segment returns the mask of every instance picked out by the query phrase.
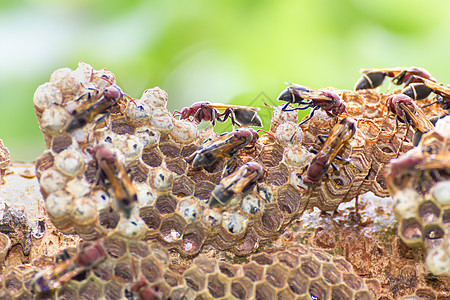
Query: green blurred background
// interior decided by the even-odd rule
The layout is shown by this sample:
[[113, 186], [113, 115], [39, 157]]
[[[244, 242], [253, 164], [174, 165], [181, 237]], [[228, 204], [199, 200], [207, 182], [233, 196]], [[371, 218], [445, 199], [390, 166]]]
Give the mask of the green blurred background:
[[[0, 1], [0, 104], [0, 135], [11, 152], [12, 160], [32, 161], [43, 152], [44, 145], [32, 104], [34, 89], [47, 81], [54, 70], [64, 67], [76, 68], [79, 61], [87, 62], [96, 69], [107, 68], [115, 74], [122, 89], [132, 97], [139, 98], [145, 89], [158, 86], [169, 92], [169, 110], [179, 109], [200, 100], [258, 106], [264, 101], [274, 104], [276, 97], [288, 81], [318, 88], [332, 86], [343, 89], [353, 89], [361, 68], [399, 67], [420, 66], [428, 69], [439, 82], [448, 83], [450, 32], [450, 1], [446, 0], [365, 0], [235, 1], [192, 0], [188, 1], [107, 1], [79, 0], [75, 1], [37, 0]], [[268, 121], [270, 111], [263, 108], [260, 115]]]

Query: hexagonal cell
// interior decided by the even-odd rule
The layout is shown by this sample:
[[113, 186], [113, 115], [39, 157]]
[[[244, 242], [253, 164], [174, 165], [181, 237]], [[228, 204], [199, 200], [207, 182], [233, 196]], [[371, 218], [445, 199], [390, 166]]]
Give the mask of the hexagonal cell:
[[324, 251], [319, 249], [311, 249], [311, 251], [315, 256], [315, 257], [324, 262], [329, 262], [332, 258], [332, 256]]
[[336, 284], [340, 283], [341, 279], [341, 273], [334, 265], [330, 264], [323, 264], [322, 269], [322, 273], [325, 280], [327, 282], [331, 284]]
[[159, 153], [158, 148], [149, 148], [147, 147], [143, 149], [142, 159], [144, 162], [145, 163], [151, 167], [158, 167], [161, 165], [162, 161], [162, 156], [160, 152]]
[[[204, 167], [204, 170], [209, 173], [213, 173], [222, 172], [225, 166], [229, 159], [227, 157], [226, 159], [221, 157], [220, 158], [216, 160], [213, 164]], [[235, 164], [237, 169], [239, 166], [239, 162]]]
[[126, 254], [127, 250], [127, 246], [126, 242], [122, 239], [112, 236], [114, 237], [106, 237], [104, 240], [104, 247], [108, 254], [113, 257], [115, 258], [119, 258]]
[[[308, 291], [310, 295], [313, 299], [328, 299], [330, 296], [330, 288], [325, 282], [322, 278], [318, 278], [311, 281]], [[337, 299], [352, 299], [350, 298], [336, 298]], [[332, 298], [332, 299], [336, 299], [334, 298]]]
[[266, 281], [276, 288], [282, 288], [286, 283], [288, 271], [288, 269], [279, 264], [276, 264], [269, 266], [266, 271], [265, 278], [266, 276]]
[[118, 223], [120, 219], [120, 214], [111, 207], [107, 207], [105, 208], [100, 210], [99, 215], [99, 217], [100, 225], [104, 227], [109, 229], [113, 229], [116, 228]]
[[422, 235], [422, 230], [421, 226], [418, 221], [414, 218], [412, 218], [408, 219], [402, 220], [401, 224], [399, 227], [399, 235], [407, 241], [415, 241], [421, 239]]
[[36, 159], [35, 164], [36, 172], [38, 176], [44, 171], [50, 168], [54, 165], [54, 158], [52, 154], [48, 151], [49, 152], [46, 152]]
[[22, 292], [15, 296], [15, 299], [26, 300], [32, 300], [33, 298], [32, 294], [29, 292], [25, 290], [22, 290]]
[[69, 147], [72, 143], [72, 136], [69, 134], [62, 134], [64, 135], [59, 135], [53, 138], [51, 147], [53, 152], [55, 153], [59, 153]]
[[205, 240], [207, 234], [199, 222], [195, 222], [197, 223], [192, 223], [187, 226], [184, 232], [183, 237], [183, 248], [186, 253], [191, 254], [197, 253], [201, 248]]
[[79, 299], [99, 299], [101, 295], [102, 291], [102, 285], [97, 282], [88, 280], [85, 283], [80, 286], [79, 291]]
[[275, 299], [276, 294], [276, 290], [266, 282], [262, 282], [262, 283], [257, 284], [255, 288], [255, 298], [258, 299]]
[[332, 287], [331, 294], [331, 299], [352, 299], [353, 297], [353, 291], [347, 286], [343, 284], [339, 284], [341, 285], [334, 286]]
[[145, 207], [140, 209], [140, 216], [146, 224], [151, 230], [155, 230], [159, 228], [161, 224], [161, 216], [159, 212], [155, 209], [149, 207]]
[[120, 299], [124, 296], [124, 292], [122, 288], [122, 285], [124, 284], [119, 284], [119, 283], [115, 281], [111, 281], [106, 284], [104, 288], [104, 297], [109, 300]]
[[269, 265], [273, 263], [273, 260], [271, 256], [267, 253], [259, 253], [261, 254], [256, 254], [252, 256], [251, 260], [252, 260], [261, 265]]
[[292, 269], [297, 267], [299, 263], [298, 258], [297, 256], [289, 252], [285, 251], [275, 254], [277, 256], [279, 263], [287, 267]]
[[302, 257], [301, 260], [301, 269], [305, 274], [311, 278], [318, 277], [316, 276], [320, 275], [320, 270], [321, 266], [319, 262], [313, 257]]
[[111, 123], [110, 127], [113, 132], [121, 135], [128, 134], [132, 135], [134, 133], [135, 129], [133, 126], [131, 126], [125, 118], [120, 118], [118, 119], [112, 120]]
[[288, 288], [286, 288], [282, 290], [277, 292], [277, 299], [280, 300], [288, 300], [295, 299], [295, 294]]
[[114, 266], [111, 260], [105, 260], [94, 268], [93, 270], [93, 274], [101, 280], [106, 281], [108, 281], [111, 277], [114, 271]]
[[339, 258], [333, 258], [333, 262], [334, 264], [340, 271], [349, 273], [353, 271], [352, 266], [348, 261], [341, 257]]
[[177, 175], [181, 175], [185, 173], [188, 165], [181, 157], [169, 160], [166, 161], [166, 165], [169, 170], [177, 174]]
[[61, 287], [61, 288], [57, 290], [57, 299], [79, 299], [78, 295], [77, 294], [77, 290], [78, 290], [75, 285], [66, 284]]
[[149, 169], [144, 164], [140, 163], [139, 164], [129, 167], [129, 168], [128, 172], [133, 181], [133, 182], [137, 182], [141, 183], [146, 181], [148, 177]]
[[236, 276], [236, 275], [238, 271], [238, 267], [228, 263], [224, 262], [220, 261], [222, 262], [219, 262], [219, 269], [221, 273], [231, 278]]
[[172, 188], [172, 192], [175, 196], [182, 197], [191, 196], [193, 193], [195, 184], [191, 179], [184, 175], [175, 179], [174, 180]]
[[218, 298], [223, 297], [225, 296], [228, 283], [228, 279], [224, 276], [220, 274], [212, 274], [214, 275], [209, 275], [207, 279], [208, 280], [208, 284], [207, 286], [210, 293], [214, 298]]
[[116, 263], [114, 269], [114, 276], [125, 282], [131, 282], [137, 275], [134, 268], [133, 269], [133, 264], [131, 260], [129, 259], [124, 259], [124, 260], [117, 262]]
[[215, 188], [215, 185], [212, 183], [208, 181], [202, 181], [195, 184], [195, 186], [194, 191], [195, 189], [194, 196], [200, 199], [209, 199], [211, 195], [212, 190]]
[[244, 233], [247, 228], [248, 220], [247, 218], [238, 213], [230, 213], [224, 212], [226, 213], [223, 213], [222, 223], [222, 227], [229, 233], [235, 235], [239, 235], [243, 233]]
[[278, 166], [282, 159], [284, 150], [281, 146], [277, 144], [273, 144], [262, 149], [259, 159], [264, 166], [267, 167], [273, 167]]
[[419, 208], [419, 216], [424, 223], [429, 223], [436, 222], [439, 218], [440, 214], [440, 210], [438, 206], [434, 203], [431, 201], [427, 201], [423, 203], [422, 203]]
[[175, 158], [180, 156], [181, 149], [176, 143], [172, 142], [163, 142], [165, 143], [160, 143], [159, 147], [162, 154], [167, 157], [170, 158]]
[[264, 267], [258, 265], [253, 262], [243, 266], [244, 275], [254, 282], [262, 280], [264, 271]]
[[206, 282], [206, 278], [202, 271], [199, 269], [190, 269], [184, 274], [184, 278], [186, 285], [193, 289], [193, 290], [198, 292], [199, 291], [204, 289], [205, 287]]
[[195, 266], [205, 274], [214, 273], [216, 272], [217, 261], [215, 259], [207, 257], [201, 256], [199, 257], [197, 257], [194, 261]]
[[266, 180], [267, 183], [270, 184], [277, 186], [280, 186], [284, 184], [288, 181], [289, 177], [289, 171], [285, 164], [281, 163], [278, 167], [275, 167], [268, 170], [268, 174]]
[[357, 300], [372, 300], [374, 298], [372, 294], [370, 292], [366, 291], [359, 291], [354, 295], [354, 299]]
[[250, 299], [251, 296], [253, 291], [253, 284], [249, 279], [245, 277], [240, 277], [242, 278], [237, 278], [232, 281], [231, 288], [231, 294], [235, 297], [239, 299]]
[[175, 214], [177, 215], [172, 215], [164, 219], [162, 222], [160, 230], [163, 240], [170, 243], [179, 240], [182, 236], [184, 232], [184, 230], [186, 226], [186, 222], [183, 217], [180, 217], [182, 216]]
[[191, 156], [199, 147], [198, 145], [194, 144], [190, 144], [186, 146], [184, 146], [181, 150], [180, 156], [185, 157], [185, 158]]
[[276, 208], [267, 208], [263, 213], [261, 220], [262, 225], [266, 230], [273, 231], [278, 231], [280, 228], [282, 224], [283, 216], [281, 212]]
[[159, 265], [155, 260], [155, 259], [151, 257], [145, 259], [141, 261], [141, 271], [144, 276], [150, 283], [155, 282], [162, 278], [162, 271]]
[[1, 291], [0, 289], [0, 299], [9, 300], [13, 300], [14, 298], [8, 294], [6, 290], [2, 289]]
[[172, 271], [168, 269], [164, 275], [164, 279], [167, 284], [172, 287], [174, 287], [181, 284], [181, 276]]
[[426, 300], [431, 300], [436, 299], [436, 295], [431, 289], [425, 288], [420, 288], [415, 291], [415, 295], [421, 299]]
[[362, 280], [357, 276], [351, 273], [344, 273], [343, 276], [343, 281], [351, 288], [355, 290], [359, 290], [362, 286]]
[[294, 269], [296, 270], [291, 270], [288, 275], [287, 281], [288, 285], [292, 292], [298, 295], [301, 295], [307, 292], [308, 285], [310, 280], [309, 279], [303, 272], [298, 269]]
[[156, 201], [155, 206], [162, 215], [169, 214], [175, 211], [177, 204], [177, 199], [170, 195], [162, 195], [158, 197]]
[[295, 213], [299, 208], [300, 204], [300, 200], [302, 199], [301, 194], [290, 184], [286, 184], [278, 189], [276, 198], [277, 200], [278, 206], [280, 210], [289, 214]]
[[443, 243], [444, 239], [444, 231], [440, 226], [436, 225], [426, 225], [424, 229], [424, 243], [427, 248], [430, 249], [440, 246]]
[[444, 228], [448, 228], [449, 231], [450, 229], [450, 209], [445, 209], [447, 210], [444, 210], [443, 214], [442, 221]]
[[148, 247], [147, 243], [140, 241], [135, 241], [132, 240], [128, 241], [128, 247], [130, 254], [131, 254], [139, 258], [142, 258], [148, 256], [150, 253], [149, 247]]
[[11, 271], [4, 275], [3, 277], [5, 289], [11, 294], [14, 295], [19, 292], [22, 287], [22, 278], [21, 273], [15, 270], [11, 270]]

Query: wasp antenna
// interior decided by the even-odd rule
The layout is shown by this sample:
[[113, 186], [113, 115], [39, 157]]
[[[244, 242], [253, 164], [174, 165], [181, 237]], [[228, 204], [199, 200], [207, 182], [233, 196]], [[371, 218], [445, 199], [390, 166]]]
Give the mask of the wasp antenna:
[[262, 129], [258, 129], [257, 132], [261, 132], [260, 131], [265, 133], [269, 135], [276, 140], [275, 136], [273, 134]]
[[124, 93], [122, 94], [127, 98], [132, 102], [133, 102], [136, 107], [137, 105], [133, 98], [128, 95]]
[[270, 105], [264, 102], [263, 103], [264, 105], [270, 108], [275, 109], [276, 107]]
[[106, 81], [112, 85], [114, 84], [112, 81], [107, 78], [103, 77], [99, 77], [102, 79]]

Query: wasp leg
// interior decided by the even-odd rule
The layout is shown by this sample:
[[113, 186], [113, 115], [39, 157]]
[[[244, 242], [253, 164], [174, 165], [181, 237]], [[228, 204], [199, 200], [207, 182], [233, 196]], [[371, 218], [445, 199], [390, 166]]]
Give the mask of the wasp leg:
[[320, 108], [319, 106], [315, 106], [311, 111], [309, 115], [306, 119], [299, 123], [299, 127], [300, 126], [311, 119], [314, 114], [316, 110]]
[[238, 152], [235, 152], [230, 158], [227, 162], [223, 172], [224, 176], [227, 176], [231, 174], [234, 170], [236, 166], [237, 158], [236, 156]]

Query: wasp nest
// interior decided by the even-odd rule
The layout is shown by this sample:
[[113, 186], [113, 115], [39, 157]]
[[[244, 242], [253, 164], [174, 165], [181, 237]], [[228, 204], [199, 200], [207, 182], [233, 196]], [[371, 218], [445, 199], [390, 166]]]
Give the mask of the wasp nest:
[[10, 154], [7, 147], [5, 147], [2, 140], [0, 138], [0, 181], [5, 174], [8, 164], [9, 166], [10, 160]]
[[419, 145], [392, 162], [386, 175], [395, 203], [396, 214], [399, 221], [398, 234], [408, 246], [423, 246], [427, 250], [426, 265], [433, 274], [450, 276], [450, 165], [449, 161], [450, 153], [450, 117], [447, 116], [436, 123], [435, 129], [423, 135]]

